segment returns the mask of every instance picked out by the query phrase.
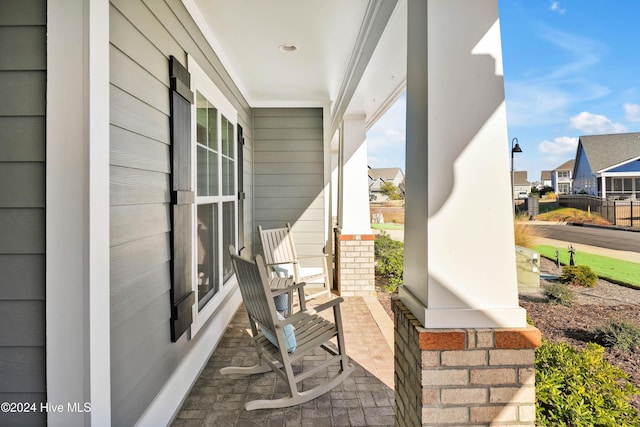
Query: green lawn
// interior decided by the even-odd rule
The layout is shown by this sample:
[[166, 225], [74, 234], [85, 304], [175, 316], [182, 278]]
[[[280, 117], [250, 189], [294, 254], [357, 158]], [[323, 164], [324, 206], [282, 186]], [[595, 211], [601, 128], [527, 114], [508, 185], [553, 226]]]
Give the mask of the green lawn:
[[402, 224], [390, 223], [386, 223], [382, 224], [371, 224], [371, 228], [373, 229], [382, 230], [400, 230], [404, 229], [404, 225]]
[[[587, 265], [600, 277], [609, 281], [629, 286], [640, 290], [640, 264], [622, 260], [576, 251], [574, 255], [574, 260], [576, 265]], [[555, 261], [556, 257], [556, 247], [545, 245], [535, 246], [534, 250], [538, 251], [540, 255]], [[558, 248], [561, 263], [565, 265], [569, 264], [570, 257], [567, 248]]]

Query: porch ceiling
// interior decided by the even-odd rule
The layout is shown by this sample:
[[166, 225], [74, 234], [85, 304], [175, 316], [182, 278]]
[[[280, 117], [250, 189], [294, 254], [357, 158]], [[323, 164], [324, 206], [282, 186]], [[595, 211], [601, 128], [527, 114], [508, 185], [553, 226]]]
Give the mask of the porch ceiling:
[[[278, 106], [325, 105], [331, 102], [333, 114], [366, 114], [369, 126], [404, 89], [406, 73], [406, 0], [399, 0], [396, 6], [388, 0], [280, 0], [274, 1], [252, 0], [183, 0], [238, 85], [252, 107]], [[283, 45], [295, 45], [297, 50], [287, 53], [279, 48]]]

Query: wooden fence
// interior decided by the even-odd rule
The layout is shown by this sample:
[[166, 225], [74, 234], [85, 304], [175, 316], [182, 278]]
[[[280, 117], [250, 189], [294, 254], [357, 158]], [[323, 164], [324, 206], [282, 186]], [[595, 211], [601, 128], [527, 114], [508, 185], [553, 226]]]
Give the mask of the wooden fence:
[[636, 228], [640, 228], [640, 201], [624, 200], [610, 200], [588, 195], [583, 195], [578, 194], [574, 195], [559, 195], [559, 206], [570, 207], [586, 211], [588, 210], [599, 214], [616, 226], [620, 226]]

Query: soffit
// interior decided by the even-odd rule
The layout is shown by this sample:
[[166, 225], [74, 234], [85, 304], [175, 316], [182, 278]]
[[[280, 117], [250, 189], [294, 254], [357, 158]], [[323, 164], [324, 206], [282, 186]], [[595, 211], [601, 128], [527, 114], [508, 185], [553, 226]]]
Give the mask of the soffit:
[[[203, 30], [225, 66], [252, 107], [283, 106], [327, 105], [337, 101], [343, 85], [350, 77], [350, 63], [361, 50], [359, 34], [367, 29], [367, 17], [371, 7], [382, 2], [371, 0], [278, 0], [274, 1], [256, 0], [183, 0], [195, 6], [207, 28]], [[400, 0], [391, 17], [375, 24], [385, 29], [382, 37], [376, 41], [376, 48], [363, 75], [356, 80], [357, 90], [349, 98], [346, 114], [363, 114], [372, 118], [382, 109], [388, 108], [387, 102], [396, 98], [403, 92], [406, 73], [406, 0]], [[295, 45], [298, 49], [294, 52], [282, 52], [280, 45]]]

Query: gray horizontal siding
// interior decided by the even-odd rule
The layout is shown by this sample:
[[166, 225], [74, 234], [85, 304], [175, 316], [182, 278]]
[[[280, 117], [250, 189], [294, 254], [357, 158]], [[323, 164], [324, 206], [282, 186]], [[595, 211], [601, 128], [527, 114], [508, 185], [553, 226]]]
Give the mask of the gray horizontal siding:
[[[255, 224], [268, 228], [279, 228], [290, 222], [293, 226], [297, 252], [301, 255], [319, 255], [325, 245], [324, 236], [325, 222], [324, 195], [323, 118], [321, 109], [266, 108], [253, 110], [254, 124], [254, 200]], [[261, 251], [258, 237], [256, 237], [257, 250]]]
[[153, 236], [165, 234], [170, 230], [170, 219], [169, 206], [165, 204], [154, 204], [141, 204], [135, 205], [113, 206], [111, 210], [111, 241], [113, 246], [119, 245]]
[[0, 162], [44, 162], [46, 157], [45, 142], [45, 119], [43, 116], [15, 117], [4, 117], [0, 116]]
[[12, 300], [6, 301], [0, 301], [0, 324], [2, 324], [0, 331], [0, 342], [7, 346], [18, 347], [23, 347], [40, 346], [45, 340], [45, 304], [43, 300], [24, 300], [18, 301]]
[[165, 203], [170, 202], [169, 174], [153, 171], [112, 166], [111, 169], [111, 205], [114, 206], [130, 204]]
[[45, 197], [45, 164], [42, 162], [0, 162], [0, 182], [11, 183], [11, 185], [0, 186], [0, 206], [7, 207], [35, 208], [44, 207]]
[[46, 2], [43, 0], [22, 0], [20, 1], [2, 1], [0, 7], [0, 26], [46, 26]]
[[[251, 116], [246, 102], [189, 16], [180, 0], [153, 1], [137, 0], [111, 0], [110, 15], [110, 127], [111, 279], [111, 370], [112, 424], [116, 426], [134, 425], [160, 391], [193, 343], [185, 338], [173, 344], [170, 340], [170, 189], [169, 69], [168, 64], [169, 56], [175, 56], [182, 64], [187, 65], [187, 54], [192, 55], [237, 109], [239, 120], [245, 131], [245, 164], [251, 153]], [[245, 192], [250, 193], [251, 187], [245, 184]], [[245, 183], [252, 178], [245, 176]]]
[[169, 173], [169, 160], [170, 156], [168, 144], [155, 140], [119, 127], [111, 126], [111, 139], [110, 162], [112, 165], [158, 172]]
[[169, 122], [166, 114], [141, 100], [136, 98], [117, 87], [112, 85], [110, 92], [110, 120], [112, 125], [116, 126], [161, 142], [169, 144]]
[[46, 401], [46, 373], [45, 232], [46, 146], [45, 135], [46, 57], [46, 0], [0, 1], [0, 121], [0, 402], [32, 402], [37, 404], [38, 413], [0, 413], [0, 426], [46, 426], [46, 413], [39, 412], [40, 402]]
[[[0, 27], [0, 70], [44, 70], [46, 67], [46, 28], [43, 26], [13, 26], [11, 27]], [[20, 55], [11, 55], [16, 52], [20, 52]]]
[[281, 208], [292, 209], [290, 208], [299, 209], [307, 208], [310, 209], [323, 209], [323, 197], [319, 196], [314, 197], [304, 198], [301, 197], [293, 198], [283, 198], [263, 197], [255, 199], [254, 203], [257, 210], [264, 209], [274, 209]]
[[0, 103], [0, 116], [44, 116], [45, 112], [46, 71], [2, 71], [2, 77], [0, 80], [0, 99], [5, 100], [11, 100], [11, 102], [4, 102]]
[[324, 168], [322, 163], [296, 163], [275, 162], [271, 163], [254, 163], [254, 174], [259, 175], [291, 175], [300, 176], [308, 173], [311, 174], [322, 175]]
[[44, 300], [45, 296], [45, 258], [44, 254], [4, 254], [0, 256], [0, 281], [0, 300]]

